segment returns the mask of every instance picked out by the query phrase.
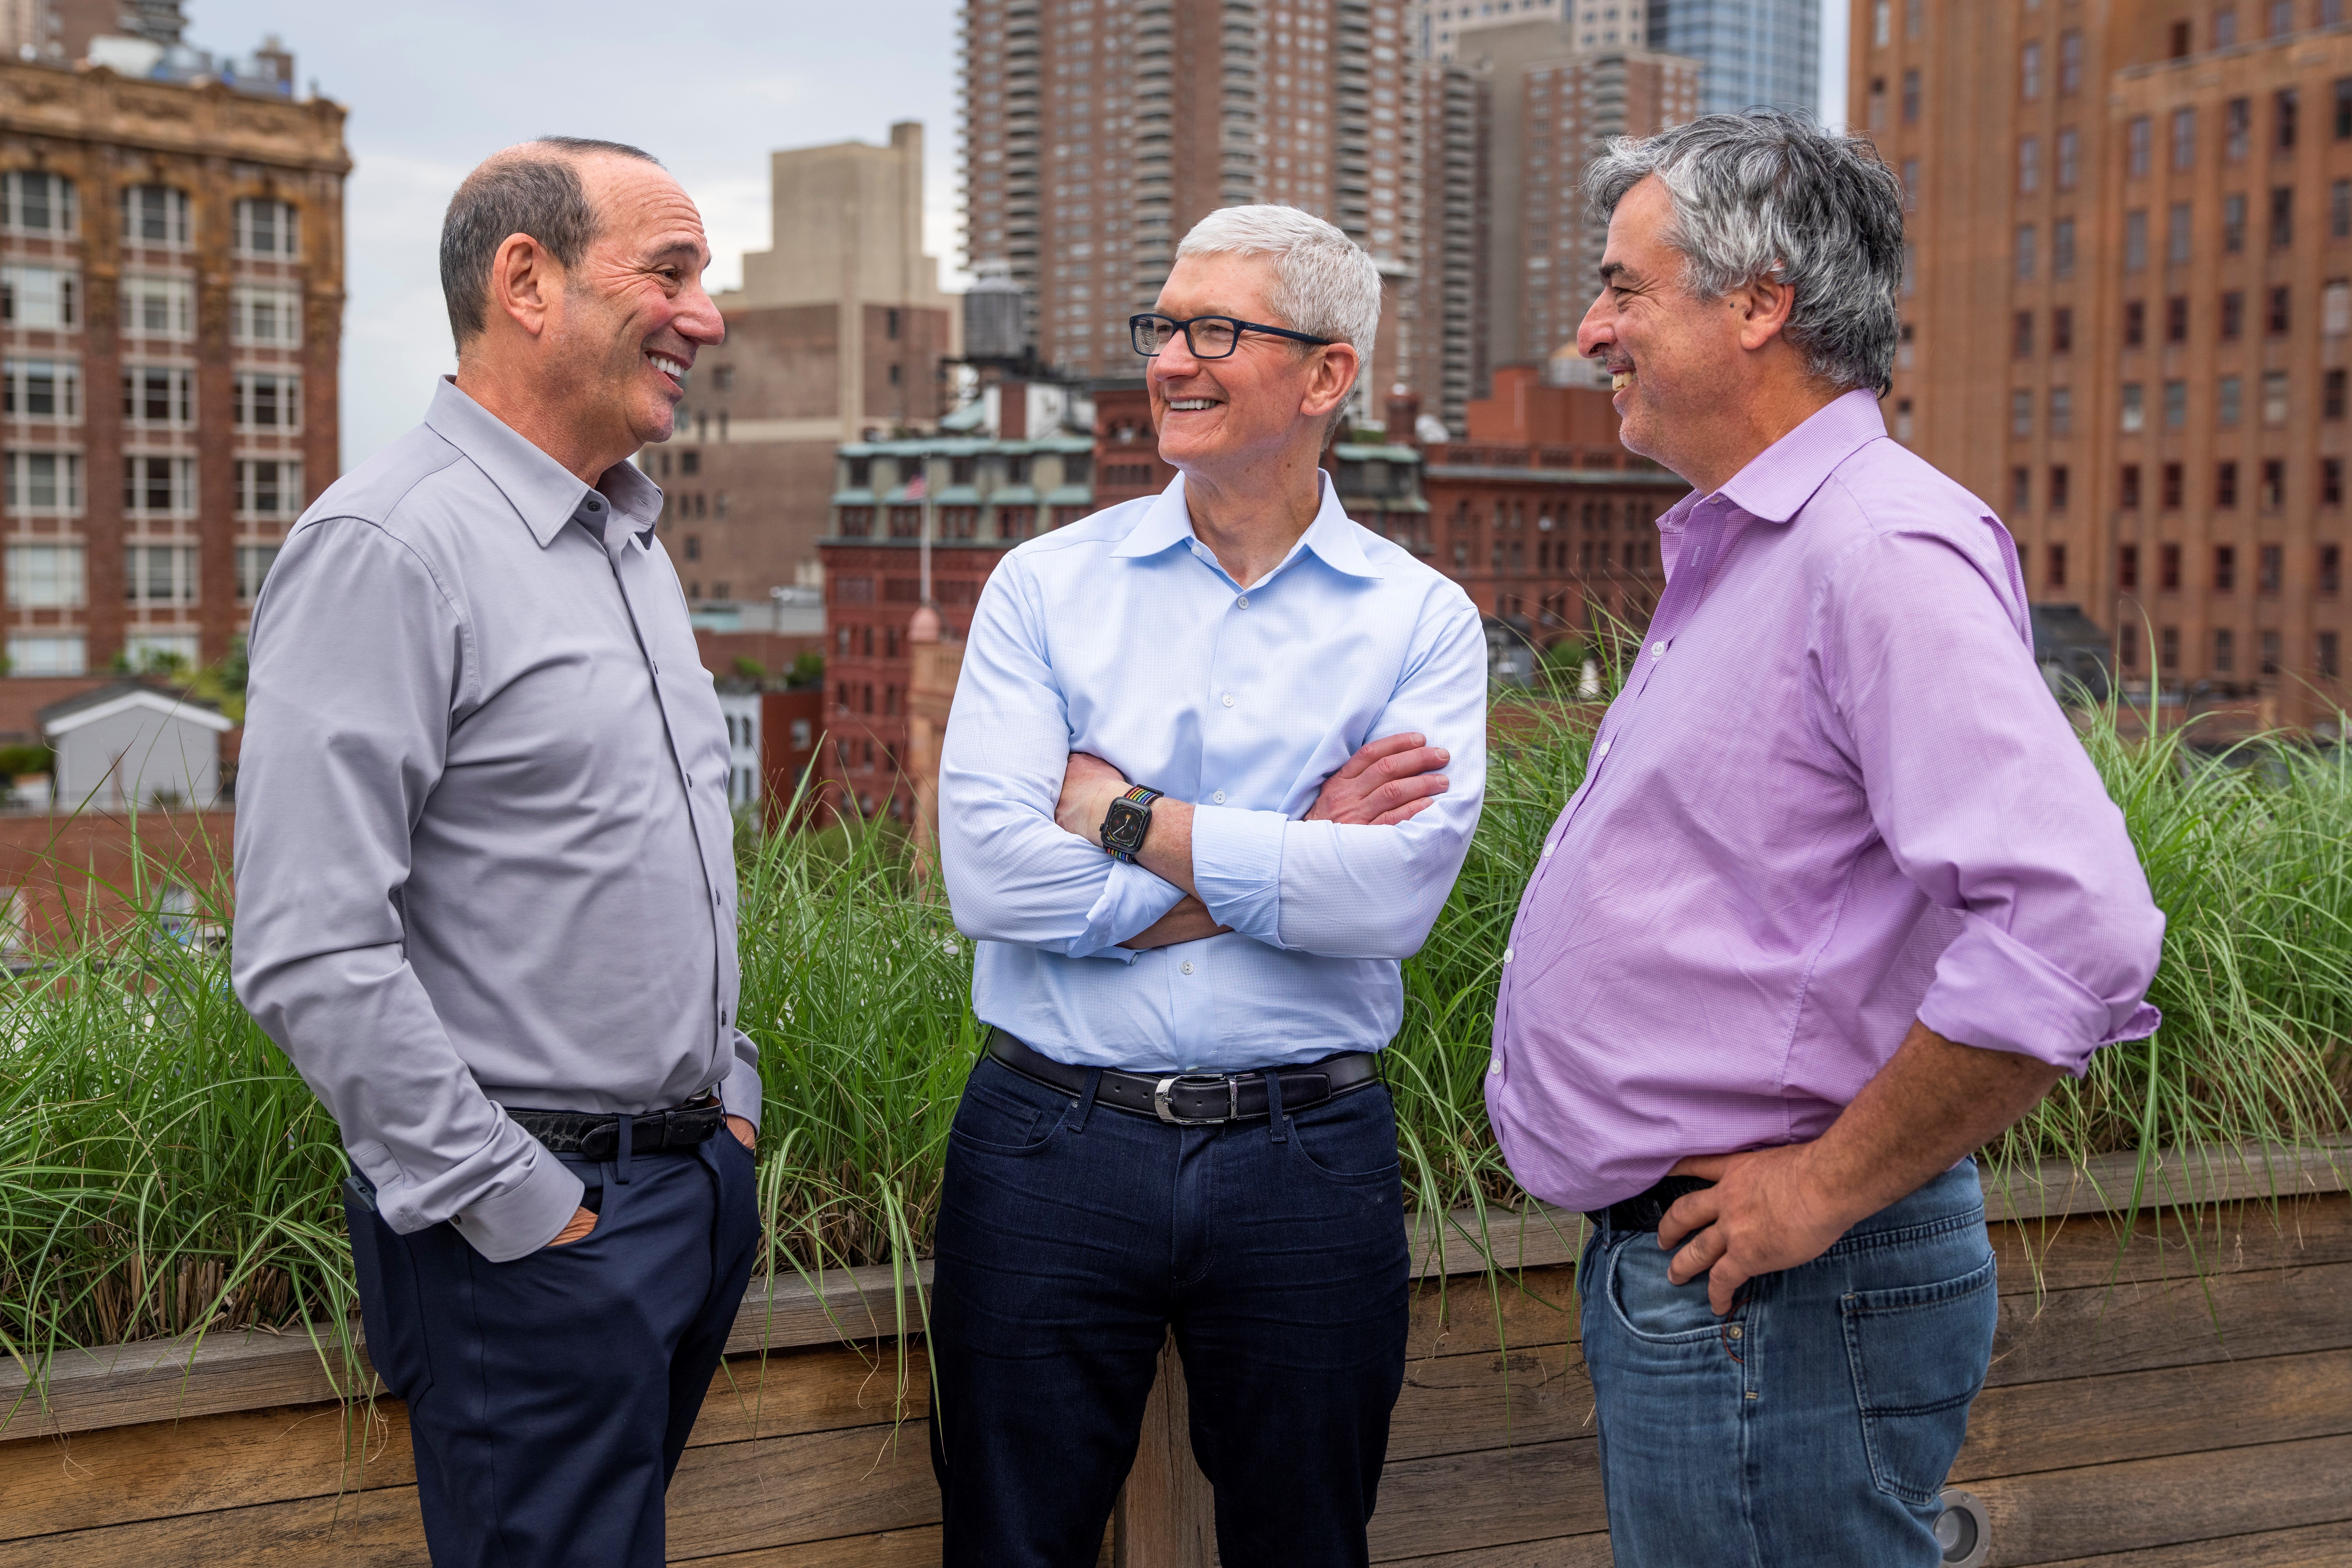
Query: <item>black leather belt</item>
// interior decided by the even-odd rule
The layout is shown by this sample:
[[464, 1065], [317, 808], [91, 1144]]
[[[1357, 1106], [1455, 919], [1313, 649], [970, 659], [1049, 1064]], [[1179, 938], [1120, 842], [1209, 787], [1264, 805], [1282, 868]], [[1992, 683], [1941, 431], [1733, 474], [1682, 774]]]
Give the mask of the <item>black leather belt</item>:
[[[1257, 1071], [1230, 1074], [1142, 1074], [1106, 1068], [1096, 1094], [1096, 1103], [1176, 1126], [1204, 1126], [1265, 1117], [1268, 1113], [1265, 1073]], [[1379, 1080], [1376, 1060], [1370, 1053], [1345, 1051], [1301, 1068], [1278, 1069], [1285, 1113], [1305, 1109]], [[1072, 1066], [1045, 1058], [1001, 1028], [991, 1031], [989, 1054], [1006, 1068], [1046, 1087], [1081, 1098], [1095, 1069]]]
[[1587, 1211], [1587, 1217], [1598, 1227], [1625, 1231], [1656, 1231], [1667, 1209], [1682, 1196], [1711, 1187], [1715, 1183], [1695, 1177], [1669, 1175], [1641, 1194], [1619, 1202], [1601, 1211]]
[[[574, 1154], [593, 1160], [614, 1159], [619, 1153], [619, 1114], [509, 1108], [507, 1112], [515, 1122], [557, 1154]], [[631, 1156], [693, 1147], [709, 1140], [725, 1123], [725, 1112], [717, 1094], [711, 1093], [680, 1106], [632, 1116]]]

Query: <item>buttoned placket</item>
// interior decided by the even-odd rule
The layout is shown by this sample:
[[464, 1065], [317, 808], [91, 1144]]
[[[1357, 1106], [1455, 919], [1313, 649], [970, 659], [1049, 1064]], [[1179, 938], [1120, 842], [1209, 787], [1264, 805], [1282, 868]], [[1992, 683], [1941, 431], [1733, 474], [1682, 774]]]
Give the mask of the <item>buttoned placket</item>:
[[722, 888], [732, 880], [731, 832], [725, 837], [730, 856], [722, 874], [713, 864], [713, 849], [701, 816], [696, 811], [689, 767], [678, 746], [676, 725], [656, 661], [647, 645], [630, 589], [630, 576], [649, 569], [651, 524], [639, 528], [622, 513], [610, 514], [624, 526], [618, 532], [600, 525], [606, 514], [602, 497], [593, 493], [582, 501], [574, 518], [600, 542], [646, 672], [677, 779], [710, 903], [714, 950], [712, 1061], [722, 1080], [732, 1065], [729, 1043], [731, 1009], [723, 999], [732, 987], [736, 958], [733, 925]]

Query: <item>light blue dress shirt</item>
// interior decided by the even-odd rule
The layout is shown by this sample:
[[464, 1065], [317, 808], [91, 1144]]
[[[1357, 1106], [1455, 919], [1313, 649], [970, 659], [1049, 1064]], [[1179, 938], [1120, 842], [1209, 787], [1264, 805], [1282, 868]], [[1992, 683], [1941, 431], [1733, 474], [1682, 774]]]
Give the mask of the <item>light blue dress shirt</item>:
[[[1280, 566], [1244, 590], [1193, 535], [1181, 477], [1160, 495], [1120, 504], [1014, 549], [992, 574], [975, 612], [943, 747], [940, 786], [940, 867], [959, 930], [978, 941], [974, 1003], [979, 1017], [1065, 1063], [1148, 1070], [1239, 1070], [1383, 1047], [1402, 1020], [1401, 962], [1424, 942], [1465, 857], [1484, 794], [1487, 660], [1480, 616], [1459, 586], [1345, 516], [1325, 476], [1319, 514]], [[1121, 948], [1180, 900], [1179, 889], [1055, 825], [1055, 807], [1072, 752], [1099, 755], [1131, 779], [1194, 804], [1193, 877], [1203, 903], [1231, 933], [1141, 952]], [[1406, 731], [1448, 749], [1450, 790], [1411, 821], [1392, 827], [1304, 822], [1323, 782], [1367, 742]]]

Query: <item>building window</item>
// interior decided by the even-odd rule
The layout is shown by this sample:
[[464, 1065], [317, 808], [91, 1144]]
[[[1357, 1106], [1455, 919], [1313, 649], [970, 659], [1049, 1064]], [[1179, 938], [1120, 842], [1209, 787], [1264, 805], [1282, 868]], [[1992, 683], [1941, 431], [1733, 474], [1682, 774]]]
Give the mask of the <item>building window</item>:
[[1895, 439], [1906, 443], [1913, 441], [1915, 426], [1913, 404], [1911, 399], [1904, 398], [1896, 401], [1895, 429]]
[[2062, 589], [2066, 586], [2067, 552], [2064, 543], [2051, 543], [2046, 550], [2045, 586], [2051, 589]]
[[2124, 309], [2123, 337], [2125, 348], [2138, 348], [2144, 345], [2146, 313], [2144, 301], [2135, 300], [2126, 302]]
[[2216, 593], [2234, 592], [2235, 563], [2235, 550], [2233, 545], [2221, 544], [2213, 547], [2212, 586]]
[[[2144, 115], [2132, 118], [2126, 125], [2127, 175], [2135, 179], [2144, 177], [2149, 173], [2151, 162], [2152, 132], [2149, 118]], [[2072, 136], [2071, 131], [2063, 134]]]
[[2125, 590], [2136, 590], [2138, 586], [2138, 569], [2139, 552], [2137, 544], [2127, 543], [2119, 546], [2117, 560], [2117, 586]]
[[2020, 142], [2018, 151], [2018, 189], [2022, 194], [2032, 194], [2040, 189], [2040, 142], [2038, 137], [2027, 136]]
[[2061, 386], [2051, 389], [2049, 397], [2050, 431], [2054, 437], [2071, 436], [2071, 387]]
[[2284, 547], [2276, 544], [2266, 544], [2260, 547], [2258, 557], [2258, 592], [2263, 595], [2275, 596], [2282, 593], [2284, 570]]
[[0, 365], [0, 408], [10, 419], [77, 421], [80, 418], [79, 366], [72, 361], [10, 360]]
[[1918, 204], [1918, 161], [1915, 158], [1907, 158], [1902, 161], [1900, 175], [1904, 196], [1904, 207], [1906, 212], [1916, 212]]
[[2262, 417], [2264, 425], [2273, 426], [2283, 426], [2287, 422], [2289, 412], [2288, 373], [2282, 371], [2264, 372], [2262, 381]]
[[75, 327], [79, 318], [77, 304], [78, 279], [71, 270], [44, 266], [0, 265], [0, 321], [14, 327], [38, 330], [61, 330]]
[[2224, 108], [2224, 155], [2231, 162], [2243, 162], [2251, 150], [2251, 100], [2243, 97], [2229, 100]]
[[2020, 281], [2030, 281], [2034, 278], [2036, 269], [2037, 232], [2034, 225], [2028, 224], [2018, 226], [2015, 232], [2014, 249], [2014, 262], [2015, 275]]
[[2033, 351], [2033, 311], [2022, 310], [2014, 313], [2012, 327], [2012, 356], [2020, 360], [2032, 358]]
[[[74, 609], [85, 606], [84, 547], [74, 543], [9, 544], [5, 549], [6, 602], [10, 607]], [[38, 673], [19, 665], [11, 673], [23, 674]]]
[[2011, 396], [2011, 436], [2015, 438], [2025, 438], [2032, 434], [2033, 395], [2031, 390], [2020, 389], [2013, 391]]
[[123, 331], [130, 335], [176, 340], [193, 338], [193, 289], [188, 279], [135, 275], [125, 278], [121, 289]]
[[2334, 85], [2335, 120], [2335, 135], [2337, 140], [2352, 140], [2352, 77], [2336, 79]]
[[2083, 65], [2082, 35], [2076, 31], [2067, 31], [2062, 35], [2060, 41], [2060, 60], [2059, 90], [2063, 95], [2073, 94], [2080, 90]]
[[2293, 186], [2276, 186], [2271, 191], [2269, 222], [2269, 242], [2273, 249], [2289, 248], [2293, 243]]
[[2247, 217], [2247, 196], [2242, 193], [2233, 193], [2225, 196], [2223, 204], [2223, 237], [2225, 253], [2240, 254], [2244, 250]]
[[2030, 510], [2031, 494], [2031, 469], [2023, 466], [2015, 466], [2011, 470], [2010, 511], [2014, 516], [2021, 516]]
[[2136, 669], [2138, 664], [2137, 628], [2131, 621], [2124, 620], [2117, 626], [2118, 663], [2125, 669]]
[[122, 416], [126, 424], [145, 428], [185, 428], [194, 424], [194, 373], [189, 369], [163, 366], [128, 365], [121, 371]]
[[299, 428], [299, 378], [291, 374], [240, 374], [233, 379], [233, 418], [238, 427], [254, 430], [292, 432]]
[[2052, 269], [2053, 278], [2067, 279], [2074, 275], [2075, 258], [2075, 223], [2071, 217], [2056, 220], [2053, 226]]
[[2147, 264], [2147, 216], [2145, 209], [2134, 209], [2126, 214], [2126, 223], [2124, 264], [2127, 273], [2144, 270]]
[[[2072, 307], [2059, 307], [2053, 310], [2051, 321], [2051, 352], [2055, 355], [2065, 355], [2072, 352]], [[2068, 254], [2071, 255], [2072, 222], [2059, 225], [2060, 233], [2068, 242]]]
[[191, 243], [190, 202], [187, 194], [174, 188], [155, 184], [126, 186], [121, 193], [122, 240], [125, 244], [183, 249]]
[[2339, 506], [2342, 502], [2344, 463], [2341, 458], [2326, 458], [2319, 460], [2319, 489], [2321, 504], [2331, 507]]
[[2316, 637], [2317, 673], [2323, 677], [2332, 679], [2340, 676], [2338, 633], [2333, 631], [2321, 631]]
[[2186, 296], [2173, 296], [2167, 299], [2165, 337], [2167, 343], [2179, 344], [2187, 342], [2189, 332], [2189, 301]]
[[2274, 150], [2277, 153], [2290, 152], [2296, 146], [2299, 131], [2299, 94], [2294, 87], [2276, 90], [2273, 96]]
[[235, 466], [237, 510], [261, 520], [295, 517], [303, 510], [302, 464], [286, 460], [238, 460]]
[[231, 290], [231, 341], [238, 345], [291, 349], [300, 345], [300, 296], [298, 290], [281, 288], [241, 287]]
[[2244, 296], [2242, 290], [2228, 290], [2221, 295], [2220, 336], [2225, 341], [2236, 341], [2243, 335], [2244, 310]]
[[2334, 238], [2352, 237], [2352, 180], [2336, 180], [2329, 186], [2329, 236]]
[[1901, 110], [1903, 121], [1907, 124], [1916, 123], [1919, 117], [1921, 99], [1921, 73], [1916, 68], [1905, 70], [1902, 78], [1901, 97]]
[[37, 451], [11, 451], [5, 456], [6, 503], [12, 512], [54, 516], [79, 514], [82, 505], [81, 458], [79, 454]]
[[2185, 503], [2185, 466], [2178, 462], [2168, 462], [2161, 467], [2161, 505], [2167, 510], [2179, 510]]
[[2040, 41], [2029, 41], [2023, 45], [2021, 53], [2021, 98], [2029, 101], [2038, 99], [2042, 89], [2042, 48]]
[[2288, 332], [2290, 324], [2291, 289], [2286, 286], [2277, 286], [2269, 290], [2265, 329], [2272, 337], [2283, 337]]
[[2231, 628], [2217, 628], [2213, 634], [2212, 669], [2218, 675], [2229, 675], [2234, 673], [2234, 634]]
[[2217, 407], [2218, 423], [2224, 428], [2234, 427], [2240, 424], [2242, 417], [2242, 382], [2240, 376], [2231, 375], [2221, 378], [2218, 388]]
[[2323, 379], [2323, 418], [2333, 421], [2340, 421], [2346, 417], [2347, 396], [2347, 373], [2344, 368], [2326, 370]]
[[[2225, 460], [2216, 464], [2214, 493], [2214, 505], [2219, 509], [2231, 509], [2236, 506], [2238, 499], [2238, 463], [2234, 460]], [[2217, 587], [2226, 587], [2226, 584], [2217, 583]]]
[[2283, 459], [2263, 459], [2262, 470], [2261, 505], [2266, 510], [2276, 510], [2284, 507], [2285, 466]]
[[122, 503], [125, 512], [142, 517], [194, 516], [197, 508], [196, 461], [190, 458], [137, 455], [124, 458]]
[[2171, 25], [2169, 31], [2168, 58], [2184, 58], [2191, 52], [2191, 23], [2185, 21], [2177, 21]]
[[2124, 384], [2121, 390], [2120, 422], [2122, 431], [2126, 434], [2139, 433], [2145, 426], [2145, 408], [2142, 384], [2137, 383]]
[[2183, 429], [2187, 423], [2187, 384], [2184, 380], [2168, 380], [2164, 384], [2164, 425], [2167, 429]]
[[2177, 172], [2186, 172], [2193, 167], [2195, 159], [2196, 111], [2191, 107], [2174, 110], [2171, 119], [2170, 162], [2172, 169]]
[[2138, 464], [2122, 465], [2120, 472], [2118, 499], [2120, 507], [2126, 510], [2136, 510], [2141, 505], [2141, 469]]
[[699, 536], [688, 534], [684, 537], [683, 545], [683, 558], [690, 563], [701, 560], [701, 547]]
[[2173, 266], [2184, 266], [2189, 261], [2191, 251], [2191, 209], [2188, 203], [2175, 203], [2170, 205], [2168, 215], [2168, 262]]
[[78, 202], [74, 183], [61, 175], [37, 171], [16, 171], [0, 179], [0, 225], [13, 233], [44, 235], [70, 239], [79, 237]]
[[2063, 512], [2067, 510], [2070, 493], [2070, 470], [2067, 465], [2054, 465], [2050, 468], [2047, 479], [2047, 509], [2052, 512]]
[[195, 546], [133, 544], [126, 548], [125, 596], [127, 602], [147, 605], [192, 605], [197, 601], [197, 552]]
[[285, 202], [247, 197], [236, 202], [234, 215], [236, 249], [245, 256], [290, 261], [299, 258], [299, 216], [297, 209]]
[[2322, 595], [2334, 595], [2339, 592], [2341, 584], [2341, 546], [2335, 544], [2325, 544], [2318, 547], [2317, 589]]
[[2177, 543], [2166, 543], [2159, 548], [2159, 589], [2165, 592], [2177, 592], [2181, 588], [2183, 547]]
[[278, 545], [241, 544], [236, 547], [236, 592], [239, 602], [249, 603], [257, 598], [267, 575], [278, 553]]
[[2177, 669], [2180, 664], [2179, 645], [2179, 635], [2177, 627], [2167, 626], [2160, 629], [2159, 637], [2161, 648], [2161, 658], [2164, 668]]

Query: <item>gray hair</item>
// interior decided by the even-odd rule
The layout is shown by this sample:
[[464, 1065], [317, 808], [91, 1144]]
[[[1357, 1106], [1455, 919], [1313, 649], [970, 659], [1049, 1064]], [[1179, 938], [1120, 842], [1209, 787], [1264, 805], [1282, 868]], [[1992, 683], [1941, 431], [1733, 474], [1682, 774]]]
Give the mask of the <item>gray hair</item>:
[[453, 334], [459, 351], [487, 328], [486, 308], [492, 262], [499, 248], [512, 234], [525, 234], [540, 243], [567, 271], [574, 267], [603, 228], [576, 171], [582, 158], [604, 153], [660, 163], [648, 153], [628, 144], [586, 138], [550, 136], [491, 158], [475, 170], [458, 188], [446, 214], [439, 255], [441, 279]]
[[[1276, 281], [1269, 302], [1279, 325], [1353, 346], [1360, 355], [1359, 381], [1370, 358], [1381, 309], [1381, 279], [1372, 258], [1335, 226], [1303, 210], [1281, 205], [1236, 205], [1213, 211], [1195, 225], [1178, 246], [1177, 258], [1224, 254], [1273, 256]], [[1332, 422], [1344, 416], [1345, 399]]]
[[1685, 258], [1684, 287], [1708, 301], [1767, 276], [1791, 288], [1793, 298], [1784, 333], [1815, 376], [1842, 387], [1887, 391], [1898, 339], [1897, 293], [1904, 270], [1901, 184], [1868, 141], [1825, 131], [1801, 116], [1769, 109], [1706, 116], [1648, 138], [1613, 138], [1588, 173], [1587, 188], [1595, 212], [1604, 222], [1629, 190], [1649, 175], [1658, 175], [1672, 200], [1673, 222], [1665, 241]]

